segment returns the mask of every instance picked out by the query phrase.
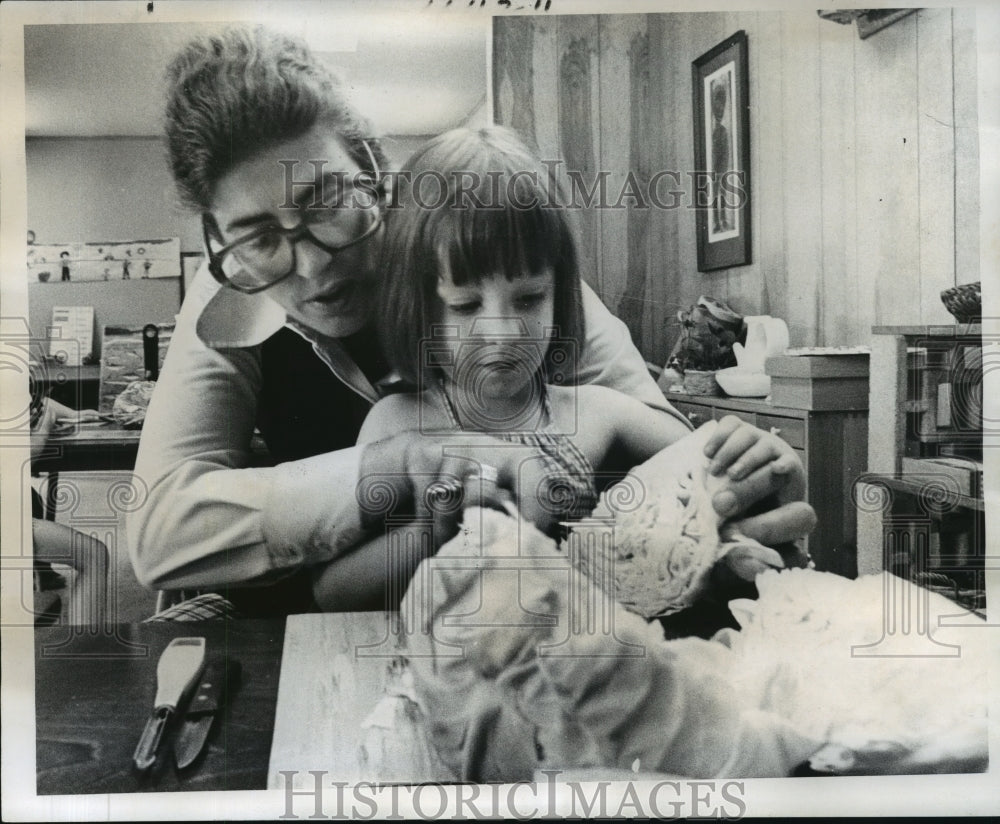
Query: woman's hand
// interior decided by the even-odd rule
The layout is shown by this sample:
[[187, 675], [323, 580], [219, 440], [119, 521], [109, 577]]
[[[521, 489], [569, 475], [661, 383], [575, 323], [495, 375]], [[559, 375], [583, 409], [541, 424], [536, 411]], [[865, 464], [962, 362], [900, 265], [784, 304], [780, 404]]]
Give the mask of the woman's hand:
[[[429, 483], [437, 485], [437, 489], [425, 483], [416, 498], [416, 513], [434, 519], [436, 540], [439, 546], [457, 533], [463, 510], [471, 506], [503, 507], [505, 501], [511, 502], [525, 519], [533, 523], [542, 531], [548, 531], [560, 517], [560, 506], [545, 503], [554, 499], [549, 489], [553, 479], [540, 450], [530, 446], [504, 441], [485, 435], [463, 433], [459, 436], [453, 435], [434, 437], [422, 436], [419, 451], [426, 466], [437, 467], [436, 477]], [[470, 476], [481, 476], [468, 484], [465, 480]], [[495, 483], [489, 479], [493, 469], [496, 474]]]
[[[709, 470], [714, 475], [724, 475], [725, 482], [713, 499], [713, 505], [720, 516], [731, 519], [743, 534], [769, 546], [795, 541], [807, 535], [815, 527], [816, 517], [813, 508], [802, 500], [805, 490], [805, 473], [801, 461], [789, 445], [775, 435], [763, 431], [731, 415], [721, 420], [705, 446], [705, 454], [711, 460]], [[752, 505], [774, 495], [777, 505], [763, 513], [739, 519]]]
[[[366, 498], [381, 503], [385, 498], [375, 494], [379, 483], [391, 485], [395, 504], [411, 503], [410, 511], [418, 518], [433, 521], [435, 545], [440, 546], [456, 533], [465, 508], [478, 505], [501, 506], [508, 497], [513, 500], [523, 516], [544, 531], [550, 529], [560, 517], [556, 504], [546, 505], [552, 475], [545, 465], [542, 453], [534, 447], [512, 443], [477, 433], [443, 434], [439, 435], [409, 431], [367, 445], [359, 481], [359, 498], [363, 511], [363, 521], [370, 527], [378, 525], [390, 511], [388, 507], [366, 506]], [[496, 483], [465, 483], [469, 474], [490, 475], [490, 468], [496, 469]]]

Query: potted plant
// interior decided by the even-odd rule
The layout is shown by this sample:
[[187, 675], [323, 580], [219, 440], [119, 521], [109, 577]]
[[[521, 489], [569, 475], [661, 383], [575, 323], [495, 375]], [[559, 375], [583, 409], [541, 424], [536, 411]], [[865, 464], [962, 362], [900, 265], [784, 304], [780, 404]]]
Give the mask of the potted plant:
[[737, 364], [732, 345], [743, 335], [743, 318], [724, 303], [703, 295], [690, 309], [680, 311], [677, 316], [681, 326], [681, 333], [667, 364], [667, 370], [671, 370], [680, 375], [685, 393], [697, 395], [711, 395], [720, 394], [714, 372]]

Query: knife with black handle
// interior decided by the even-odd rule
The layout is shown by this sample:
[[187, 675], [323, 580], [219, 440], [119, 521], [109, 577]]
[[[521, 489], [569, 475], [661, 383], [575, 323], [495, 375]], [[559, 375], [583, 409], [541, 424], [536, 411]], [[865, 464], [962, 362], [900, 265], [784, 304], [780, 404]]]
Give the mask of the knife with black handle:
[[192, 764], [202, 752], [217, 715], [222, 711], [226, 697], [234, 689], [239, 676], [239, 663], [228, 658], [223, 660], [212, 661], [205, 669], [200, 684], [191, 699], [175, 739], [174, 750], [177, 768], [183, 769]]

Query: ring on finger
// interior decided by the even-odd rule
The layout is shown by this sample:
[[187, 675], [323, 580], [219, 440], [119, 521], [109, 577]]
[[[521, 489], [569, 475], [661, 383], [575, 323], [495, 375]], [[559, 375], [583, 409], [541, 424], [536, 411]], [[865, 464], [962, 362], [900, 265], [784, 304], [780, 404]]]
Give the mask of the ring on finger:
[[479, 478], [482, 482], [496, 484], [499, 478], [499, 470], [494, 466], [489, 464], [481, 463], [478, 468], [470, 471], [466, 476], [466, 480]]
[[447, 479], [440, 479], [433, 482], [428, 486], [428, 494], [431, 499], [436, 500], [446, 500], [455, 496], [461, 492], [462, 488], [462, 484], [455, 478], [449, 478]]

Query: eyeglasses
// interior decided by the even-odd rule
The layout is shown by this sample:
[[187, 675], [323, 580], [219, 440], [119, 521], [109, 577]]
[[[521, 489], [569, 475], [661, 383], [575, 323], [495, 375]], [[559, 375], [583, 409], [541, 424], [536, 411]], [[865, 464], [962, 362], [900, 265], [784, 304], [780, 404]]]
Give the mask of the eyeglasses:
[[204, 238], [209, 257], [209, 269], [216, 280], [243, 293], [255, 293], [265, 290], [291, 275], [297, 267], [296, 244], [304, 238], [331, 256], [357, 244], [374, 234], [382, 224], [379, 187], [380, 173], [371, 151], [365, 143], [374, 168], [374, 175], [367, 178], [362, 186], [345, 180], [335, 185], [324, 185], [320, 201], [299, 207], [304, 217], [298, 226], [287, 228], [269, 223], [226, 245], [214, 217], [206, 212], [202, 217]]

